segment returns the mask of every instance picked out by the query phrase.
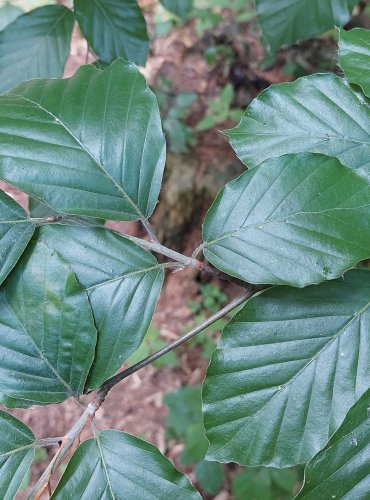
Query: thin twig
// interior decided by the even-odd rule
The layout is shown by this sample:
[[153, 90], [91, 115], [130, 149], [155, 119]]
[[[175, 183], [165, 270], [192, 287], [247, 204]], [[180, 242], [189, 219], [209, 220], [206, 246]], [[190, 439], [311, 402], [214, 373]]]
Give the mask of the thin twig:
[[64, 438], [59, 449], [32, 490], [27, 500], [39, 500], [44, 492], [48, 489], [49, 482], [52, 474], [59, 466], [81, 432], [87, 423], [91, 421], [98, 408], [95, 403], [90, 403], [83, 414]]
[[112, 229], [99, 225], [95, 224], [89, 220], [82, 217], [61, 216], [57, 216], [48, 217], [41, 219], [32, 219], [40, 224], [47, 224], [70, 221], [75, 224], [81, 224], [88, 227], [99, 227], [117, 234], [131, 241], [145, 250], [161, 254], [171, 259], [185, 267], [192, 267], [222, 280], [235, 284], [244, 288], [248, 288], [250, 284], [223, 272], [210, 265], [204, 263], [196, 258], [197, 255], [203, 247], [203, 244], [196, 249], [190, 257], [165, 246], [160, 243], [155, 235], [153, 228], [147, 220], [142, 220], [143, 225], [147, 224], [146, 229], [151, 238], [151, 242], [137, 237], [130, 234], [118, 232]]
[[203, 263], [191, 257], [186, 256], [167, 247], [166, 247], [158, 242], [149, 241], [126, 234], [117, 233], [132, 241], [143, 248], [165, 256], [181, 264], [185, 267], [189, 267], [188, 266], [196, 268], [200, 270], [203, 266]]
[[119, 232], [94, 223], [89, 220], [80, 217], [64, 216], [57, 215], [41, 219], [32, 219], [40, 224], [45, 224], [71, 221], [74, 224], [81, 224], [88, 227], [99, 227], [115, 233], [135, 243], [146, 250], [163, 255], [171, 259], [185, 267], [192, 267], [219, 279], [235, 284], [244, 288], [249, 288], [251, 284], [229, 275], [211, 266], [204, 263], [196, 258], [197, 255], [203, 247], [203, 244], [196, 249], [191, 256], [187, 256], [171, 249], [159, 243], [156, 237], [153, 229], [149, 222], [142, 220], [143, 225], [147, 224], [146, 229], [152, 240], [150, 241], [124, 233]]
[[147, 357], [118, 374], [107, 380], [98, 390], [95, 402], [97, 406], [101, 405], [109, 391], [117, 384], [129, 376], [153, 362], [187, 341], [229, 313], [248, 299], [258, 291], [261, 289], [258, 287], [252, 287], [244, 293], [244, 294], [233, 301], [194, 329], [155, 353]]
[[142, 218], [140, 219], [150, 238], [152, 242], [157, 243], [159, 243], [159, 241], [153, 228], [149, 221], [145, 218]]
[[65, 436], [61, 436], [61, 437], [48, 438], [40, 439], [37, 440], [36, 445], [37, 447], [41, 447], [54, 446], [59, 444], [63, 441], [64, 437]]
[[28, 220], [33, 223], [37, 225], [53, 224], [58, 223], [59, 223], [65, 219], [65, 216], [57, 214], [56, 215], [48, 216], [49, 217], [38, 218], [30, 217]]
[[256, 293], [267, 287], [253, 286], [249, 286], [245, 293], [234, 300], [222, 309], [201, 324], [170, 344], [118, 374], [109, 379], [98, 389], [95, 399], [87, 407], [85, 411], [66, 436], [62, 438], [52, 438], [44, 440], [40, 440], [38, 444], [48, 445], [51, 444], [61, 443], [60, 448], [51, 461], [29, 495], [28, 500], [39, 500], [44, 492], [50, 488], [50, 479], [52, 474], [59, 466], [88, 422], [92, 422], [96, 412], [101, 406], [110, 390], [121, 381], [153, 362], [187, 341], [232, 311]]

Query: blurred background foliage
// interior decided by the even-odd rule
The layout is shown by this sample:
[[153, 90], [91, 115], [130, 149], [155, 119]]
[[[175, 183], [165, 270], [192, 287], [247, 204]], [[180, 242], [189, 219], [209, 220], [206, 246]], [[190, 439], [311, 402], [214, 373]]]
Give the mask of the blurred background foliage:
[[[248, 104], [263, 90], [274, 83], [294, 80], [299, 77], [317, 72], [333, 71], [340, 74], [337, 64], [337, 30], [331, 30], [314, 39], [303, 41], [272, 53], [267, 51], [261, 39], [252, 0], [139, 0], [147, 22], [150, 40], [150, 54], [144, 73], [157, 97], [161, 112], [169, 150], [165, 177], [160, 203], [153, 219], [163, 244], [182, 251], [194, 248], [200, 240], [199, 228], [204, 212], [222, 185], [246, 169], [232, 152], [225, 139], [218, 131], [234, 126], [239, 120]], [[184, 386], [163, 396], [168, 413], [165, 424], [166, 449], [172, 453], [176, 465], [192, 477], [206, 498], [245, 500], [280, 500], [292, 498], [302, 483], [303, 468], [299, 467], [286, 470], [262, 468], [245, 468], [235, 464], [221, 464], [205, 460], [207, 441], [202, 421], [200, 387], [198, 379], [196, 385]], [[177, 351], [173, 351], [153, 364], [156, 368], [178, 370], [184, 353], [190, 358], [201, 360], [202, 371], [209, 361], [222, 330], [228, 319], [223, 318]], [[184, 296], [192, 319], [181, 327], [183, 333], [220, 309], [228, 300], [228, 295], [214, 282], [196, 281], [196, 292]], [[24, 12], [49, 4], [59, 3], [72, 8], [72, 1], [36, 0], [0, 0], [0, 31]], [[82, 63], [95, 61], [95, 57], [76, 27], [72, 39], [71, 57], [66, 66], [65, 75], [71, 75]], [[131, 364], [167, 345], [169, 339], [153, 324], [138, 351], [127, 362]], [[359, 2], [347, 29], [357, 26], [370, 28], [370, 6], [368, 2]], [[36, 465], [48, 457], [38, 455], [35, 459]], [[27, 477], [24, 485], [26, 489], [31, 478]]]

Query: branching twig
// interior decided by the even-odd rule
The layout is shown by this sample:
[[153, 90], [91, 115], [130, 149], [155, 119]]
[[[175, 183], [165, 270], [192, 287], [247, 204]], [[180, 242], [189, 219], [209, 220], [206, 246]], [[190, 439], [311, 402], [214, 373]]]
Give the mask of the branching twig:
[[246, 291], [244, 294], [233, 301], [194, 329], [155, 353], [147, 357], [123, 371], [107, 380], [99, 389], [95, 401], [96, 405], [101, 405], [109, 391], [117, 384], [129, 376], [153, 362], [187, 341], [229, 313], [244, 302], [258, 291], [259, 291], [259, 288], [251, 287], [251, 289]]
[[44, 492], [49, 488], [50, 480], [52, 474], [59, 466], [87, 423], [93, 420], [96, 412], [104, 401], [109, 391], [120, 382], [128, 377], [166, 354], [187, 341], [232, 311], [256, 293], [266, 287], [250, 286], [244, 294], [234, 300], [222, 309], [201, 324], [170, 344], [109, 379], [98, 389], [95, 399], [88, 406], [80, 418], [66, 436], [62, 438], [52, 438], [49, 440], [40, 440], [44, 441], [44, 445], [54, 444], [61, 441], [61, 445], [58, 451], [34, 487], [27, 500], [39, 500]]
[[141, 219], [140, 219], [150, 238], [152, 242], [157, 243], [159, 243], [159, 241], [154, 230], [152, 226], [148, 220], [144, 218], [143, 218]]
[[91, 421], [98, 408], [95, 403], [90, 403], [77, 422], [63, 439], [59, 449], [32, 490], [27, 500], [39, 500], [44, 492], [47, 490], [50, 480], [52, 474], [59, 466], [81, 432], [87, 423]]
[[36, 445], [37, 447], [41, 447], [54, 446], [61, 443], [63, 441], [64, 437], [63, 435], [62, 437], [46, 438], [37, 440]]
[[[225, 281], [233, 283], [244, 288], [250, 287], [250, 284], [227, 274], [209, 265], [205, 264], [195, 257], [203, 247], [201, 244], [191, 256], [187, 256], [160, 244], [150, 223], [145, 218], [142, 222], [151, 238], [151, 241], [140, 238], [124, 233], [117, 232], [111, 229], [105, 228], [126, 238], [135, 243], [146, 250], [166, 256], [185, 267], [192, 267], [198, 270]], [[60, 215], [39, 219], [32, 219], [39, 224], [46, 224], [70, 221], [75, 224], [81, 224], [90, 227], [105, 227], [100, 225], [98, 226], [87, 219], [76, 217]]]

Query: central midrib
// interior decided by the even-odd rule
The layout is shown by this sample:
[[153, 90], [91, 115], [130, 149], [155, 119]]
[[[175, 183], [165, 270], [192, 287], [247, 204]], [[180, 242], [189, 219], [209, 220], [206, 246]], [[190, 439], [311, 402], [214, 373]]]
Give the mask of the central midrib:
[[9, 304], [5, 292], [3, 295], [5, 303], [8, 308], [12, 313], [16, 319], [22, 331], [23, 331], [34, 347], [34, 348], [40, 357], [50, 369], [60, 383], [66, 387], [68, 394], [73, 395], [74, 393], [73, 389], [69, 385], [61, 376], [58, 372], [44, 355], [28, 331], [20, 320], [18, 316], [14, 310]]
[[241, 232], [245, 232], [251, 229], [256, 229], [262, 228], [266, 225], [271, 224], [275, 224], [284, 223], [293, 218], [303, 215], [314, 215], [327, 214], [331, 212], [351, 210], [355, 211], [364, 208], [370, 207], [370, 204], [360, 205], [362, 206], [352, 207], [339, 207], [331, 208], [320, 211], [302, 211], [290, 214], [280, 219], [269, 219], [253, 224], [240, 227], [232, 231], [230, 231], [210, 241], [205, 241], [202, 246], [202, 248], [206, 248], [222, 240], [226, 239], [235, 235]]
[[[284, 389], [292, 384], [297, 378], [302, 373], [306, 370], [309, 365], [314, 362], [320, 357], [321, 353], [328, 349], [337, 338], [345, 332], [347, 328], [363, 314], [370, 306], [370, 300], [363, 308], [356, 312], [342, 328], [334, 335], [331, 338], [310, 360], [307, 364], [306, 364], [284, 384], [281, 384], [281, 389], [273, 394], [269, 400], [265, 403], [262, 406], [258, 411], [249, 417], [243, 417], [239, 420], [245, 420], [249, 418], [256, 419], [264, 411], [266, 406], [278, 395], [276, 394], [281, 394]], [[242, 423], [237, 431], [229, 442], [228, 442], [217, 450], [220, 451], [228, 446], [230, 442], [234, 441], [239, 434], [244, 430], [246, 423]], [[218, 425], [213, 427], [219, 427]]]
[[64, 129], [73, 139], [79, 146], [81, 150], [87, 154], [92, 159], [94, 163], [103, 173], [111, 182], [115, 187], [123, 196], [128, 202], [136, 212], [140, 219], [146, 220], [146, 218], [139, 208], [136, 204], [126, 192], [115, 180], [98, 160], [91, 152], [77, 137], [68, 127], [63, 121], [51, 112], [49, 111], [40, 104], [36, 102], [31, 99], [21, 95], [12, 93], [14, 94], [10, 94], [24, 100], [34, 105], [46, 113], [51, 117], [59, 124], [64, 128]]

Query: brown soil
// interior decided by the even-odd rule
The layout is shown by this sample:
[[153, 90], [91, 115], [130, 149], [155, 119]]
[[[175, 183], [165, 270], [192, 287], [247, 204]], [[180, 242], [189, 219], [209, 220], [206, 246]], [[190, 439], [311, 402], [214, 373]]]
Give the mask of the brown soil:
[[[254, 24], [239, 26], [231, 24], [226, 27], [226, 33], [217, 32], [200, 40], [196, 38], [194, 23], [190, 21], [165, 38], [155, 40], [152, 46], [152, 53], [145, 74], [153, 86], [161, 75], [172, 81], [174, 92], [194, 92], [200, 96], [197, 105], [187, 120], [193, 126], [203, 115], [207, 107], [207, 98], [218, 95], [221, 88], [230, 80], [236, 88], [236, 105], [245, 106], [264, 88], [271, 84], [292, 78], [283, 74], [283, 67], [287, 59], [294, 59], [295, 50], [305, 60], [309, 69], [316, 70], [308, 56], [315, 47], [327, 53], [334, 53], [332, 40], [304, 44], [299, 48], [281, 52], [274, 66], [265, 70], [260, 69], [259, 63], [264, 56]], [[224, 137], [216, 129], [198, 136], [197, 149], [176, 158], [170, 155], [169, 170], [166, 176], [162, 197], [154, 219], [154, 224], [161, 229], [159, 233], [162, 241], [189, 253], [199, 244], [201, 219], [219, 187], [229, 179], [239, 174], [244, 168], [236, 158]], [[114, 388], [97, 414], [96, 421], [99, 429], [114, 428], [140, 436], [155, 444], [176, 462], [182, 445], [169, 448], [164, 435], [165, 408], [162, 395], [183, 385], [201, 383], [207, 364], [197, 349], [180, 348], [180, 367], [175, 369], [147, 367]], [[170, 341], [178, 337], [192, 320], [187, 303], [198, 294], [198, 283], [199, 277], [195, 271], [187, 270], [179, 273], [168, 273], [163, 291], [154, 319], [154, 325], [159, 328], [164, 339]], [[10, 412], [27, 423], [39, 438], [64, 435], [81, 414], [82, 408], [72, 399], [62, 404]], [[230, 64], [223, 62], [210, 69], [206, 63], [203, 54], [207, 41], [217, 42], [217, 36], [233, 41], [233, 48], [239, 62]], [[86, 44], [76, 28], [73, 36], [72, 51], [66, 67], [66, 76], [72, 75], [78, 66], [94, 59], [92, 54], [87, 55]], [[0, 188], [4, 189], [23, 206], [27, 208], [27, 196], [1, 182]], [[140, 234], [140, 225], [113, 222], [110, 227], [134, 234]], [[33, 466], [31, 484], [35, 481], [48, 462], [42, 462]], [[226, 500], [231, 497], [229, 490], [225, 489], [217, 496], [217, 500]], [[24, 499], [30, 489], [21, 491], [17, 498]], [[147, 0], [143, 2], [149, 10], [155, 2]], [[235, 295], [238, 290], [228, 286], [229, 295]], [[81, 438], [85, 438], [90, 434], [86, 430]], [[225, 127], [234, 125], [226, 122]], [[57, 473], [52, 483], [56, 483]], [[52, 449], [50, 456], [57, 450]]]

